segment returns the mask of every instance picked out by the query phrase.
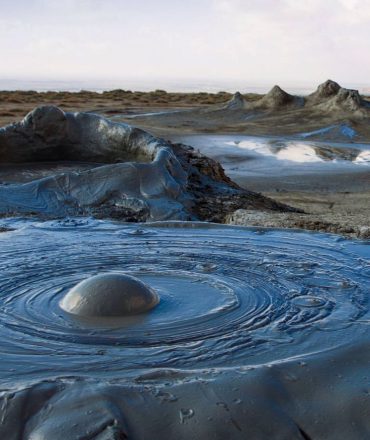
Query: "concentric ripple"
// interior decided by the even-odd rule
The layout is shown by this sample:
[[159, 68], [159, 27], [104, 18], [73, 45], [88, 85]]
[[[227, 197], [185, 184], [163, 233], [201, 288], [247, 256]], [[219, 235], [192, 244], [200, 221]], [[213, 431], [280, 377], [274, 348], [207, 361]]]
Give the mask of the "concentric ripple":
[[[26, 222], [22, 228], [18, 219], [16, 231], [0, 234], [0, 348], [2, 356], [0, 378], [3, 383], [22, 377], [69, 375], [99, 374], [115, 379], [123, 370], [128, 373], [152, 367], [185, 368], [227, 367], [275, 361], [348, 343], [365, 334], [370, 317], [368, 301], [370, 281], [370, 246], [365, 243], [341, 240], [334, 236], [290, 231], [249, 229], [199, 224], [161, 224], [123, 226], [115, 223], [81, 219], [77, 221], [36, 223]], [[58, 304], [66, 292], [83, 279], [102, 273], [125, 273], [139, 278], [158, 292], [161, 302], [156, 308], [143, 315], [114, 319], [81, 319], [64, 312]]]

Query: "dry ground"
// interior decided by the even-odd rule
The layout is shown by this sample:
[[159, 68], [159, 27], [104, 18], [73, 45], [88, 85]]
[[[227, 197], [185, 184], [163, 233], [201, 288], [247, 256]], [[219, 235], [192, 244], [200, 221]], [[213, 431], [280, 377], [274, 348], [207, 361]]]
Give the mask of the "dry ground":
[[[66, 111], [91, 111], [106, 115], [125, 114], [166, 109], [183, 109], [197, 107], [202, 107], [214, 104], [219, 104], [228, 101], [232, 95], [225, 92], [220, 92], [216, 94], [204, 93], [168, 93], [162, 90], [158, 90], [151, 92], [146, 92], [118, 90], [114, 90], [101, 93], [87, 91], [75, 92], [47, 92], [25, 91], [0, 91], [0, 126], [17, 121], [38, 105], [56, 105]], [[257, 95], [249, 94], [250, 99]]]

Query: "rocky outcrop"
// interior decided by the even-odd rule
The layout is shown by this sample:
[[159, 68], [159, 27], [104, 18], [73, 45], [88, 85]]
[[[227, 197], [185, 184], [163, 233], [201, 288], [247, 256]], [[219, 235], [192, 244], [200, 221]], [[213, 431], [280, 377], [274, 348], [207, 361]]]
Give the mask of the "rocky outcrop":
[[43, 215], [47, 217], [57, 217], [76, 215], [91, 215], [102, 218], [116, 218], [129, 221], [166, 220], [170, 219], [223, 221], [227, 212], [243, 207], [263, 209], [286, 210], [291, 209], [258, 194], [241, 189], [226, 176], [220, 164], [184, 145], [174, 145], [127, 124], [115, 123], [94, 114], [84, 113], [65, 113], [56, 107], [41, 107], [28, 114], [22, 122], [5, 127], [0, 130], [0, 160], [4, 162], [30, 162], [59, 160], [103, 162], [110, 163], [84, 172], [70, 172], [54, 175], [22, 184], [0, 185], [0, 215], [29, 214]]

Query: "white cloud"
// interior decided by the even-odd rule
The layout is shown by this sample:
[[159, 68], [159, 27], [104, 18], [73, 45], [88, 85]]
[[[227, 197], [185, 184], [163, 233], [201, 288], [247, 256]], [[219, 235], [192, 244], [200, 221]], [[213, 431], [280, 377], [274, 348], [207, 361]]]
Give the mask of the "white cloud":
[[0, 48], [4, 61], [0, 66], [0, 77], [15, 76], [86, 78], [150, 77], [179, 78], [242, 79], [248, 82], [309, 82], [321, 81], [329, 77], [346, 82], [370, 82], [370, 60], [367, 55], [370, 51], [370, 0], [231, 0], [156, 0], [141, 0], [135, 3], [130, 0], [20, 0], [3, 8], [0, 20]]
[[264, 0], [260, 1], [222, 0], [214, 0], [215, 10], [222, 11], [222, 20], [235, 30], [228, 40], [230, 50], [246, 56], [253, 56], [249, 68], [249, 74], [253, 77], [259, 77], [265, 80], [274, 77], [280, 80], [286, 79], [291, 81], [300, 79], [318, 81], [330, 76], [347, 81], [370, 81], [370, 62], [365, 55], [370, 49], [370, 2], [350, 0], [308, 0], [300, 2], [293, 0]]

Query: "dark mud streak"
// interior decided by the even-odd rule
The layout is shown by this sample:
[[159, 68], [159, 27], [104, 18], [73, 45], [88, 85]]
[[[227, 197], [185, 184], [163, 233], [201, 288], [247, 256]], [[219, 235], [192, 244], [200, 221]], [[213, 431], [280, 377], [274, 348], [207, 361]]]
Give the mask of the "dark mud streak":
[[313, 440], [313, 438], [308, 435], [298, 424], [297, 427], [304, 440]]

